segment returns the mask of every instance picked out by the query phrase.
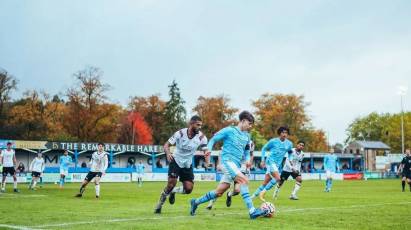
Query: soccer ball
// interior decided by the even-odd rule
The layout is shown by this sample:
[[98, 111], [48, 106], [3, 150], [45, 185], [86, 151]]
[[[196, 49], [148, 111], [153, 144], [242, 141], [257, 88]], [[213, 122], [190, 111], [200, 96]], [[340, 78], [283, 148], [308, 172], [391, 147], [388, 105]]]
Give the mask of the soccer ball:
[[263, 202], [260, 208], [263, 210], [269, 210], [268, 214], [264, 216], [266, 217], [270, 217], [270, 218], [274, 216], [276, 209], [275, 211], [275, 207], [272, 203], [268, 202], [264, 202], [264, 204]]

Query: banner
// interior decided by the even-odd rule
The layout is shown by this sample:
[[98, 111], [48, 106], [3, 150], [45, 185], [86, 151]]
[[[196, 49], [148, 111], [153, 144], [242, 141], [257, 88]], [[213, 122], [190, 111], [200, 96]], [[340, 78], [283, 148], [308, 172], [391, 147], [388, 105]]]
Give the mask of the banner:
[[[163, 147], [159, 145], [136, 145], [116, 144], [104, 144], [104, 150], [108, 152], [137, 152], [156, 153], [163, 152]], [[75, 150], [80, 151], [97, 151], [98, 147], [98, 143], [84, 143], [78, 142], [80, 143], [72, 142], [47, 142], [46, 146], [48, 149], [59, 150], [65, 150], [65, 149], [73, 151]]]
[[346, 180], [362, 180], [363, 178], [363, 173], [351, 173], [349, 174], [344, 174], [343, 179]]

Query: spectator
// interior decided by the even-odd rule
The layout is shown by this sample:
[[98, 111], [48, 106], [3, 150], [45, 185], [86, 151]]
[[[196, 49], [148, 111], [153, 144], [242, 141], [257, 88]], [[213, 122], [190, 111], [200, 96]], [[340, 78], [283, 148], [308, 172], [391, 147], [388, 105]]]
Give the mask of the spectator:
[[87, 168], [87, 163], [83, 161], [81, 164], [81, 168]]
[[23, 163], [21, 161], [18, 166], [16, 171], [18, 171], [16, 172], [20, 174], [19, 175], [23, 174], [25, 171], [25, 167]]
[[348, 170], [349, 168], [348, 164], [346, 163], [344, 163], [344, 165], [342, 167], [343, 170]]
[[157, 158], [156, 165], [157, 168], [163, 168], [163, 166], [161, 162], [160, 158]]

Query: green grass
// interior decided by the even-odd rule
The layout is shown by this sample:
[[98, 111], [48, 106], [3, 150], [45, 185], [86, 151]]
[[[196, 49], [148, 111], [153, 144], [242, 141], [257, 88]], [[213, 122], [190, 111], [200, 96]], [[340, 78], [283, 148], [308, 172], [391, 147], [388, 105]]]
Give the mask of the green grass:
[[[48, 184], [37, 191], [28, 191], [25, 185], [20, 185], [21, 193], [16, 195], [11, 192], [12, 185], [8, 184], [7, 194], [0, 194], [0, 228], [7, 229], [6, 225], [30, 229], [180, 229], [328, 229], [407, 229], [411, 224], [410, 212], [411, 206], [411, 192], [400, 192], [400, 180], [370, 180], [366, 181], [340, 181], [334, 182], [333, 192], [329, 193], [323, 192], [324, 186], [322, 181], [305, 181], [299, 195], [300, 201], [290, 201], [288, 197], [293, 185], [292, 181], [287, 182], [281, 191], [279, 199], [274, 203], [278, 211], [277, 216], [273, 218], [262, 218], [255, 220], [250, 220], [240, 195], [234, 198], [232, 208], [225, 207], [225, 197], [218, 200], [213, 211], [207, 211], [204, 204], [197, 209], [197, 215], [192, 218], [189, 214], [189, 206], [188, 202], [190, 198], [197, 197], [214, 188], [218, 184], [214, 182], [197, 182], [191, 195], [177, 195], [175, 204], [171, 206], [166, 202], [161, 215], [153, 215], [153, 208], [165, 183], [161, 182], [145, 182], [142, 188], [138, 188], [135, 183], [101, 183], [101, 197], [98, 201], [94, 196], [94, 185], [90, 184], [85, 193], [84, 197], [80, 199], [73, 197], [78, 190], [79, 184], [67, 184], [64, 190], [59, 190], [55, 184]], [[249, 191], [254, 191], [260, 183], [253, 182]], [[259, 200], [254, 200], [255, 206], [260, 205]], [[272, 196], [272, 190], [267, 195]]]

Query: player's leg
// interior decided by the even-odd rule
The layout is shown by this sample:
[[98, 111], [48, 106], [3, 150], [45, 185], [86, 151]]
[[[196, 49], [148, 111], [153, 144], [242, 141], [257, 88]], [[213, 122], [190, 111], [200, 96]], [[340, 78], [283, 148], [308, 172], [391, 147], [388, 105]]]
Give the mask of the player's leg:
[[330, 170], [326, 170], [326, 175], [325, 188], [325, 192], [330, 192], [331, 188], [332, 172]]
[[8, 173], [6, 168], [3, 168], [2, 177], [3, 175], [2, 180], [1, 192], [5, 192], [6, 184], [6, 180]]
[[181, 168], [179, 174], [180, 182], [182, 182], [182, 186], [174, 187], [170, 195], [170, 199], [172, 195], [174, 200], [176, 198], [174, 197], [176, 193], [181, 194], [189, 194], [192, 192], [194, 185], [194, 176], [192, 168], [191, 167], [189, 168]]
[[232, 190], [227, 193], [226, 202], [226, 206], [229, 207], [231, 206], [232, 201], [232, 197], [235, 196], [239, 195], [241, 191], [241, 185], [239, 183], [235, 182], [234, 181], [234, 186], [233, 190]]
[[61, 173], [60, 176], [60, 184], [59, 182], [60, 188], [64, 188], [63, 187], [65, 183], [65, 177], [66, 177], [64, 173]]
[[95, 182], [95, 188], [96, 198], [99, 198], [100, 196], [100, 186], [101, 174], [97, 174], [99, 175], [96, 175], [94, 182]]
[[404, 192], [405, 191], [406, 179], [405, 175], [402, 175], [402, 192]]
[[269, 174], [268, 175], [268, 171], [265, 175], [265, 177], [262, 183], [256, 190], [251, 197], [253, 199], [258, 196], [261, 192], [271, 180], [271, 178]]
[[17, 183], [18, 185], [17, 181], [17, 177], [16, 173], [14, 169], [14, 166], [12, 169], [12, 174], [14, 183], [13, 190], [14, 192], [18, 193], [19, 191], [17, 188]]
[[80, 187], [79, 193], [75, 196], [78, 197], [82, 197], [83, 194], [86, 188], [89, 183], [96, 175], [96, 173], [90, 172], [86, 175], [86, 176], [82, 183]]
[[154, 213], [160, 214], [161, 212], [162, 207], [167, 198], [175, 186], [177, 182], [178, 174], [172, 173], [170, 173], [170, 169], [169, 167], [169, 172], [168, 181], [166, 186], [160, 195], [160, 197], [155, 209]]
[[278, 182], [280, 181], [280, 175], [277, 168], [277, 170], [274, 169], [269, 175], [271, 179], [270, 183], [267, 184], [265, 188], [261, 191], [259, 195], [259, 199], [264, 202], [265, 202], [265, 193], [270, 189]]
[[411, 193], [411, 171], [407, 176], [407, 182], [409, 185], [410, 191]]
[[285, 171], [282, 171], [280, 175], [280, 179], [278, 183], [277, 182], [276, 186], [273, 196], [274, 199], [277, 199], [281, 188], [284, 183], [288, 178], [290, 175], [290, 173]]
[[213, 200], [221, 196], [230, 188], [230, 183], [223, 181], [223, 178], [222, 180], [215, 190], [210, 191], [208, 192], [204, 195], [196, 199], [194, 198], [190, 200], [190, 215], [194, 216], [197, 208], [200, 204], [205, 203], [211, 200]]
[[297, 192], [300, 190], [302, 183], [302, 176], [298, 174], [294, 174], [292, 175], [295, 181], [294, 189], [293, 190], [291, 194], [290, 199], [294, 200], [298, 200]]

